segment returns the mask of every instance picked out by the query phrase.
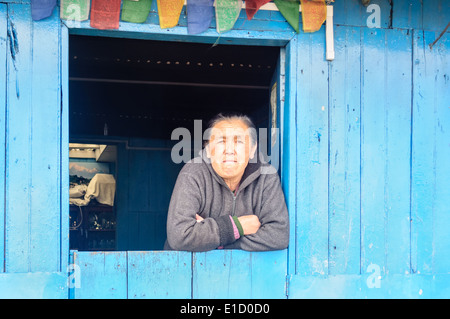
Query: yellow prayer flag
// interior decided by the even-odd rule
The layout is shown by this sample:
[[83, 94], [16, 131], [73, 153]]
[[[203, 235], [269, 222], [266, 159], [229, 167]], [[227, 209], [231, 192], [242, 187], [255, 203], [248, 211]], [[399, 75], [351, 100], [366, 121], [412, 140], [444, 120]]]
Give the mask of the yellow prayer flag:
[[179, 18], [184, 4], [184, 0], [157, 0], [158, 13], [159, 17], [160, 27], [163, 28], [170, 28], [176, 26], [178, 23]]
[[319, 30], [326, 19], [327, 11], [325, 0], [301, 0], [301, 5], [303, 28], [303, 32], [314, 32]]

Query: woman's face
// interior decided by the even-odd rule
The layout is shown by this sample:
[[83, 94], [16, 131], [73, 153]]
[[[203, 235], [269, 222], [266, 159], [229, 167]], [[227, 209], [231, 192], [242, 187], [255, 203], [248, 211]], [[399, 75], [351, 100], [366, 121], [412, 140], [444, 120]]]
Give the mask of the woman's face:
[[253, 158], [256, 150], [256, 142], [253, 146], [250, 135], [249, 129], [246, 124], [239, 120], [234, 120], [232, 121], [223, 121], [219, 122], [212, 128], [210, 141], [207, 147], [207, 154], [211, 161], [212, 166], [217, 174], [226, 180], [230, 179], [241, 178], [250, 158]]

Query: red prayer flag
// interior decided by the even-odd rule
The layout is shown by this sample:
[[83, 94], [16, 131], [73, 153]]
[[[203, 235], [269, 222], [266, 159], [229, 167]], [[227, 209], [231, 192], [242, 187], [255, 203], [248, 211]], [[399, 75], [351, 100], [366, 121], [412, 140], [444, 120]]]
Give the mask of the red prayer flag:
[[252, 19], [261, 6], [271, 1], [269, 0], [246, 0], [245, 3], [246, 9], [247, 19], [250, 20]]
[[91, 7], [90, 26], [94, 28], [101, 29], [118, 29], [119, 27], [120, 14], [121, 4], [121, 0], [92, 0]]

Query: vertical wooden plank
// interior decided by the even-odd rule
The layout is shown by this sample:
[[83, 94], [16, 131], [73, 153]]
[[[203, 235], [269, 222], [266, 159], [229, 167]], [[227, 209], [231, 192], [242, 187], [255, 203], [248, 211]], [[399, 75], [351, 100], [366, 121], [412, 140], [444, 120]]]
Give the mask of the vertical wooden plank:
[[76, 268], [79, 273], [79, 288], [75, 287], [73, 293], [74, 299], [123, 299], [127, 298], [127, 252], [82, 252], [74, 251], [74, 263]]
[[251, 272], [251, 283], [252, 291], [251, 298], [260, 299], [280, 299], [287, 298], [286, 292], [287, 288], [286, 286], [287, 266], [287, 250], [278, 250], [280, 251], [256, 252], [251, 253], [251, 263], [252, 267]]
[[324, 37], [324, 27], [317, 32], [310, 34], [301, 33], [298, 37], [298, 65], [297, 110], [296, 116], [297, 120], [297, 204], [296, 273], [303, 274], [328, 274], [328, 268], [328, 65], [324, 58], [325, 46]]
[[119, 150], [118, 179], [118, 188], [122, 191], [117, 195], [118, 231], [118, 250], [157, 250], [162, 249], [166, 238], [166, 226], [167, 212], [173, 187], [182, 164], [174, 164], [170, 157], [170, 151], [152, 149], [152, 147], [165, 147], [165, 142], [161, 140], [140, 140], [139, 149], [127, 149], [124, 145], [120, 145]]
[[60, 264], [61, 271], [65, 271], [69, 262], [69, 251], [70, 247], [69, 234], [70, 233], [68, 219], [69, 221], [69, 35], [68, 28], [63, 24], [61, 24], [61, 41], [60, 45], [61, 55], [61, 99], [61, 135], [60, 156], [61, 204], [61, 214], [60, 218], [61, 236], [61, 266]]
[[237, 299], [246, 298], [286, 298], [286, 286], [285, 288], [287, 269], [287, 250], [264, 252], [250, 252], [239, 250], [216, 250], [212, 251], [193, 254], [192, 285], [192, 294], [193, 298], [203, 298], [207, 299], [216, 298], [222, 299], [229, 298]]
[[386, 33], [386, 86], [385, 91], [387, 96], [385, 114], [386, 135], [385, 192], [386, 223], [385, 227], [386, 241], [386, 273], [404, 274], [410, 272], [410, 175], [411, 143], [411, 108], [412, 92], [411, 88], [412, 78], [411, 70], [412, 48], [412, 38], [408, 30], [398, 30], [388, 29]]
[[128, 231], [129, 227], [128, 208], [128, 185], [129, 181], [128, 176], [129, 176], [128, 167], [128, 159], [129, 153], [127, 152], [123, 143], [117, 145], [118, 158], [117, 159], [117, 189], [122, 191], [117, 191], [116, 210], [117, 225], [116, 234], [116, 241], [117, 239], [116, 248], [119, 250], [128, 250]]
[[[421, 1], [411, 0], [397, 0], [395, 3], [393, 19], [392, 23], [394, 28], [417, 29], [422, 29], [423, 25], [423, 14], [422, 10], [423, 8], [423, 4]], [[431, 10], [427, 12], [434, 11], [435, 10]]]
[[41, 21], [31, 23], [32, 68], [29, 70], [31, 77], [31, 158], [30, 176], [31, 180], [30, 191], [30, 255], [31, 271], [55, 271], [59, 270], [60, 242], [61, 190], [60, 186], [61, 113], [60, 40], [60, 22], [58, 10], [54, 10], [53, 15]]
[[148, 154], [144, 151], [128, 150], [129, 154], [129, 161], [128, 165], [129, 175], [129, 186], [128, 193], [129, 201], [128, 206], [130, 211], [140, 212], [149, 211], [149, 186], [150, 170], [153, 169], [153, 163], [149, 162]]
[[8, 38], [9, 42], [7, 110], [8, 132], [7, 140], [6, 195], [6, 264], [9, 272], [39, 271], [58, 271], [60, 267], [60, 230], [60, 138], [60, 47], [59, 39], [60, 21], [56, 11], [51, 18], [39, 23], [32, 22], [30, 8], [28, 4], [9, 4], [8, 9]]
[[386, 220], [385, 193], [385, 187], [386, 139], [386, 127], [385, 123], [386, 105], [386, 83], [385, 79], [386, 65], [384, 50], [385, 46], [385, 30], [363, 29], [362, 47], [362, 94], [361, 117], [361, 272], [365, 272], [370, 263], [380, 266], [384, 274], [385, 258], [385, 224]]
[[135, 299], [158, 299], [162, 298], [181, 299], [187, 299], [191, 298], [192, 253], [188, 252], [168, 251], [138, 251], [134, 252], [128, 252], [128, 298]]
[[434, 31], [439, 33], [444, 30], [444, 29], [449, 22], [450, 10], [450, 2], [447, 0], [433, 0], [429, 1], [423, 1], [423, 13], [422, 17], [423, 25], [423, 29], [426, 30]]
[[4, 223], [5, 219], [5, 181], [6, 183], [5, 174], [5, 155], [6, 145], [5, 141], [6, 131], [6, 88], [7, 66], [6, 62], [7, 38], [7, 8], [5, 4], [0, 4], [0, 273], [4, 271], [4, 244], [5, 235], [4, 237], [5, 225]]
[[448, 162], [450, 153], [449, 140], [449, 126], [450, 110], [448, 106], [450, 86], [449, 82], [450, 66], [449, 52], [450, 42], [445, 34], [430, 51], [428, 44], [433, 42], [440, 32], [416, 32], [414, 39], [414, 51], [413, 68], [414, 82], [413, 105], [412, 165], [411, 206], [412, 214], [411, 255], [413, 272], [422, 273], [433, 273], [448, 272], [450, 265], [448, 258], [450, 251], [448, 243], [449, 239], [448, 202], [450, 195], [448, 184], [450, 173]]
[[294, 36], [286, 47], [286, 67], [285, 100], [282, 122], [282, 164], [283, 169], [281, 173], [281, 182], [284, 193], [289, 214], [290, 228], [290, 240], [288, 250], [288, 273], [295, 273], [296, 249], [296, 237], [297, 209], [296, 200], [297, 196], [296, 189], [296, 178], [297, 174], [296, 165], [296, 154], [297, 150], [296, 141], [296, 123], [297, 89], [297, 47], [298, 37]]
[[30, 234], [31, 220], [31, 208], [30, 204], [31, 190], [31, 116], [32, 112], [31, 93], [31, 84], [32, 54], [31, 40], [32, 34], [30, 6], [10, 3], [8, 7], [8, 58], [7, 103], [8, 107], [7, 114], [7, 134], [6, 141], [7, 145], [6, 164], [6, 203], [5, 207], [6, 217], [5, 268], [5, 272], [27, 272], [31, 270], [30, 260], [31, 238]]
[[[435, 124], [434, 129], [436, 133], [435, 137], [436, 149], [435, 168], [436, 172], [435, 189], [435, 200], [434, 205], [435, 213], [434, 242], [435, 255], [434, 258], [434, 273], [448, 273], [450, 269], [450, 232], [449, 234], [450, 224], [449, 216], [450, 210], [449, 206], [450, 190], [449, 184], [450, 178], [450, 77], [450, 33], [446, 33], [433, 48], [432, 52], [434, 56], [436, 68], [435, 79]], [[450, 11], [450, 2], [445, 2], [446, 7], [445, 16], [449, 17]], [[433, 33], [436, 38], [440, 32]], [[444, 5], [444, 0], [441, 4]]]
[[388, 272], [401, 273], [409, 272], [410, 228], [409, 222], [410, 188], [409, 176], [410, 172], [411, 92], [411, 38], [408, 31], [386, 30], [365, 30], [363, 41], [363, 68], [361, 150], [361, 271], [365, 272], [370, 263], [379, 266], [382, 273]]
[[239, 250], [216, 250], [212, 251], [193, 254], [192, 295], [194, 299], [217, 299], [240, 298], [251, 298], [251, 254], [247, 252]]
[[330, 274], [360, 274], [360, 117], [360, 78], [361, 74], [360, 63], [360, 28], [350, 27], [335, 27], [336, 53], [336, 58], [330, 65], [330, 110], [329, 121], [330, 125], [329, 200], [329, 266]]

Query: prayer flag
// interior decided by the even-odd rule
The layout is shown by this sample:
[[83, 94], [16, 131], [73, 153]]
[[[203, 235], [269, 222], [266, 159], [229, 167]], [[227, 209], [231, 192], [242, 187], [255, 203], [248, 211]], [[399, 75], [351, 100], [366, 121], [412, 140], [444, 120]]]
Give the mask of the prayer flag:
[[274, 2], [281, 13], [287, 21], [294, 29], [298, 34], [299, 32], [299, 17], [300, 15], [299, 10], [300, 5], [299, 0], [274, 0]]
[[203, 32], [207, 30], [211, 23], [214, 14], [214, 10], [213, 6], [214, 0], [187, 0], [187, 11], [188, 33], [191, 34], [198, 34]]
[[36, 21], [44, 19], [52, 15], [53, 10], [56, 5], [56, 0], [32, 0], [31, 3], [31, 11], [32, 19]]
[[87, 20], [89, 17], [90, 4], [90, 0], [60, 0], [60, 18], [65, 20], [82, 21]]
[[301, 0], [302, 9], [302, 13], [303, 31], [306, 32], [314, 32], [320, 29], [322, 25], [326, 19], [327, 14], [327, 10], [325, 0]]
[[121, 0], [92, 0], [91, 11], [90, 26], [94, 28], [101, 29], [119, 29], [120, 12]]
[[150, 11], [152, 3], [152, 0], [142, 0], [138, 1], [132, 0], [123, 0], [121, 20], [134, 23], [143, 23], [146, 21]]
[[250, 20], [252, 19], [261, 6], [271, 1], [269, 0], [246, 0], [245, 5], [246, 3], [246, 9], [247, 19]]
[[175, 27], [178, 23], [179, 18], [184, 4], [184, 0], [157, 0], [158, 12], [160, 25], [161, 29]]
[[216, 0], [216, 9], [215, 7], [216, 15], [216, 27], [218, 33], [222, 33], [231, 29], [232, 29], [238, 18], [242, 7], [242, 0]]

